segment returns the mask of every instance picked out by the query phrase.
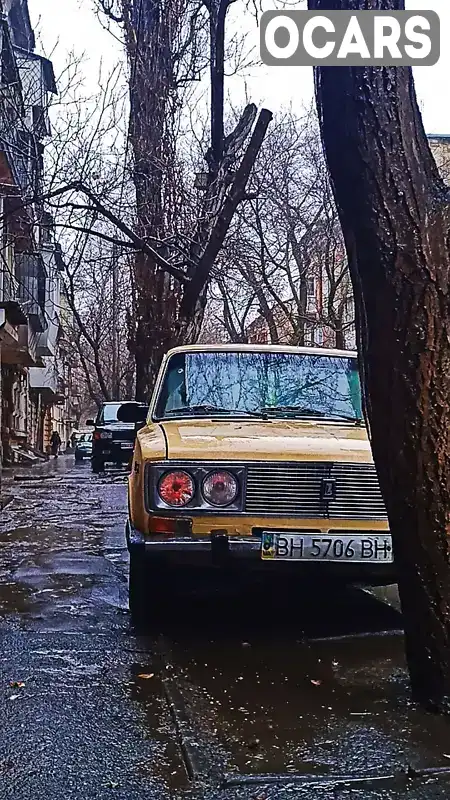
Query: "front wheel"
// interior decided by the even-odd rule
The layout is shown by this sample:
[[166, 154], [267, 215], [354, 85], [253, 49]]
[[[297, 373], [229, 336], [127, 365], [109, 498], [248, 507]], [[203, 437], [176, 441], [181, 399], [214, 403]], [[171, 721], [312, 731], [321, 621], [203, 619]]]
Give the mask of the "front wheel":
[[104, 462], [97, 458], [92, 458], [91, 463], [92, 466], [92, 470], [96, 475], [104, 470]]

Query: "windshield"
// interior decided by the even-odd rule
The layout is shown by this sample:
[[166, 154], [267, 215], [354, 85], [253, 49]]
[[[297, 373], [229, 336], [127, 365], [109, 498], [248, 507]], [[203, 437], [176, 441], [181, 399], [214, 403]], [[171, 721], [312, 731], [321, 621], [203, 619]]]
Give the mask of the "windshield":
[[356, 358], [323, 355], [264, 352], [209, 352], [178, 353], [170, 358], [157, 402], [155, 415], [156, 419], [209, 415], [218, 416], [256, 414], [269, 417], [319, 417], [333, 419], [341, 418], [356, 421], [362, 419], [361, 392]]
[[99, 413], [97, 424], [100, 424], [117, 422], [117, 415], [118, 411], [122, 404], [120, 403], [112, 403], [104, 406]]

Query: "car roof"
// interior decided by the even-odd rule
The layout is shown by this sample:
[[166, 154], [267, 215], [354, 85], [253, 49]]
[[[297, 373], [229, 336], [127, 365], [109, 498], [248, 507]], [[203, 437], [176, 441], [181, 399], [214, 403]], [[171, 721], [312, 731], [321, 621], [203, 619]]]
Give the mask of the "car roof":
[[172, 356], [177, 353], [202, 352], [223, 352], [278, 353], [344, 357], [348, 358], [357, 357], [357, 352], [353, 350], [345, 350], [317, 347], [299, 347], [287, 345], [235, 344], [197, 345], [191, 345], [179, 346], [171, 349], [167, 352], [166, 357]]
[[105, 406], [115, 405], [113, 406], [126, 404], [135, 402], [137, 401], [129, 400], [119, 400], [115, 401], [106, 401], [102, 404], [103, 408]]

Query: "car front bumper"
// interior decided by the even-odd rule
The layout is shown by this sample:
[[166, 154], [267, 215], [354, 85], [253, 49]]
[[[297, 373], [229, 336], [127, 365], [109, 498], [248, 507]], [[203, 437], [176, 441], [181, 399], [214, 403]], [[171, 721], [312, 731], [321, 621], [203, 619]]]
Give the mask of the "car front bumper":
[[307, 578], [325, 578], [344, 582], [377, 585], [386, 585], [395, 582], [394, 564], [373, 563], [367, 564], [356, 563], [328, 562], [323, 561], [319, 563], [261, 559], [261, 536], [252, 536], [230, 535], [219, 533], [214, 533], [207, 536], [177, 536], [165, 534], [146, 536], [138, 530], [127, 519], [126, 528], [126, 537], [129, 551], [162, 567], [194, 568], [241, 568], [253, 571], [294, 573]]

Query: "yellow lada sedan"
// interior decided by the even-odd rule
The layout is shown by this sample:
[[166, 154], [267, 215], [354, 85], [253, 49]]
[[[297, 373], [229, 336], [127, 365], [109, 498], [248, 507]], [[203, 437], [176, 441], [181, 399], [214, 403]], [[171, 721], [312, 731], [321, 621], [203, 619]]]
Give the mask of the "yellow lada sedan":
[[[130, 608], [135, 618], [145, 614], [160, 583], [171, 579], [166, 569], [226, 569], [232, 581], [233, 570], [294, 571], [303, 577], [375, 584], [393, 582], [392, 542], [363, 417], [356, 352], [282, 346], [234, 345], [174, 348], [164, 358], [145, 423], [138, 433], [129, 482], [129, 518], [127, 524], [127, 540], [130, 553]], [[122, 408], [128, 422], [143, 423], [141, 406], [130, 404]]]

